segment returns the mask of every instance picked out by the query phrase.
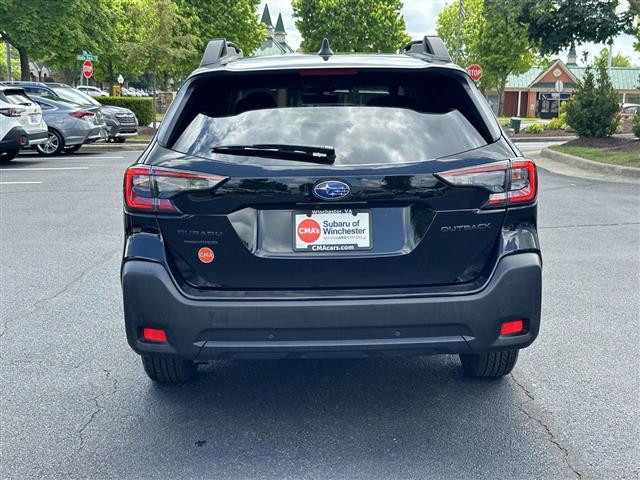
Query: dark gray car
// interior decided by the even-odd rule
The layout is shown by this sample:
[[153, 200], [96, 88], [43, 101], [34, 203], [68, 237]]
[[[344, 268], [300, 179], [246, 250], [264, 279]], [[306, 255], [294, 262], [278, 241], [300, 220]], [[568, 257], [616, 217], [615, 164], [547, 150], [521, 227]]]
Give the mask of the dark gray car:
[[30, 95], [33, 100], [40, 105], [44, 118], [49, 130], [47, 143], [35, 146], [37, 153], [44, 155], [57, 155], [63, 151], [72, 152], [77, 151], [84, 143], [92, 143], [103, 139], [103, 124], [97, 120], [94, 112], [88, 110], [82, 106], [59, 99], [56, 100]]

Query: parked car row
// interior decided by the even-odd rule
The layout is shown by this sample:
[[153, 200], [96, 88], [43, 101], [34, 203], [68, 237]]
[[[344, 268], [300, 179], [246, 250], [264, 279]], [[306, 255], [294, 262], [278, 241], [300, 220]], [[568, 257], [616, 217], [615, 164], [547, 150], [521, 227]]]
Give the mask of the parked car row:
[[[24, 82], [5, 82], [0, 84], [0, 154], [0, 161], [8, 161], [15, 157], [21, 148], [32, 148], [42, 155], [57, 155], [64, 152], [69, 153], [77, 151], [83, 144], [109, 140], [120, 143], [138, 134], [138, 120], [131, 110], [122, 107], [102, 105], [89, 95], [68, 85], [56, 83]], [[4, 122], [4, 116], [14, 120]]]
[[121, 91], [123, 96], [138, 97], [151, 97], [152, 93], [142, 89], [138, 89], [131, 87], [122, 87]]

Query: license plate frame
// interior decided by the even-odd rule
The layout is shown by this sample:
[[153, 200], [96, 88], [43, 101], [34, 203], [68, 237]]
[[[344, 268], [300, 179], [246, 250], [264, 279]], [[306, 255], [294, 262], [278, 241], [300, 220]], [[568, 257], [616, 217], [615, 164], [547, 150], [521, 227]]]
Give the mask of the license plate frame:
[[[298, 210], [292, 212], [292, 247], [294, 252], [332, 253], [366, 251], [373, 249], [372, 212], [368, 209], [358, 209], [345, 208], [341, 209], [320, 209]], [[301, 223], [307, 219], [311, 219], [315, 221], [320, 230], [318, 238], [311, 242], [302, 240], [305, 238], [309, 240], [316, 236], [314, 232], [315, 225], [307, 223], [305, 230], [298, 232]], [[335, 221], [339, 223], [326, 225], [325, 220], [329, 222]]]

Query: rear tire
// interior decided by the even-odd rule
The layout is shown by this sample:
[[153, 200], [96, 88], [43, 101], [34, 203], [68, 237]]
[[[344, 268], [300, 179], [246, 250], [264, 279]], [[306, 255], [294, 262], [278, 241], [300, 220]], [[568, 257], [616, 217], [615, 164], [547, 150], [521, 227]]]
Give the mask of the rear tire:
[[41, 144], [36, 145], [36, 150], [40, 155], [49, 156], [59, 155], [63, 151], [64, 147], [64, 139], [57, 131], [50, 129], [48, 132], [48, 139], [47, 143]]
[[114, 138], [114, 143], [124, 143], [126, 139], [127, 138], [121, 137], [117, 137], [119, 138]]
[[5, 152], [0, 152], [0, 163], [7, 163], [15, 158], [19, 152], [19, 149], [11, 149], [13, 150], [3, 151]]
[[488, 352], [483, 354], [460, 354], [460, 358], [464, 372], [468, 375], [475, 378], [498, 378], [509, 374], [512, 370], [517, 362], [519, 350], [515, 349], [513, 350]]
[[176, 358], [159, 357], [146, 355], [141, 356], [144, 369], [151, 380], [161, 383], [180, 383], [185, 382], [192, 378], [197, 372], [197, 365], [192, 361]]

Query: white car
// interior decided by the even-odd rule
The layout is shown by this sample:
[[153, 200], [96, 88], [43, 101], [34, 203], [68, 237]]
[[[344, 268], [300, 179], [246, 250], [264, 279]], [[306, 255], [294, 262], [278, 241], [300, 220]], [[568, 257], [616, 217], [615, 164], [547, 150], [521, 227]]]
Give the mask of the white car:
[[90, 86], [80, 86], [76, 87], [76, 88], [84, 93], [85, 93], [92, 97], [96, 97], [109, 96], [109, 93], [96, 87]]
[[43, 117], [40, 106], [27, 96], [23, 88], [17, 87], [0, 85], [0, 162], [7, 162], [15, 158], [20, 149], [46, 143], [48, 138], [48, 129]]

